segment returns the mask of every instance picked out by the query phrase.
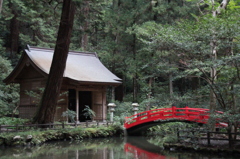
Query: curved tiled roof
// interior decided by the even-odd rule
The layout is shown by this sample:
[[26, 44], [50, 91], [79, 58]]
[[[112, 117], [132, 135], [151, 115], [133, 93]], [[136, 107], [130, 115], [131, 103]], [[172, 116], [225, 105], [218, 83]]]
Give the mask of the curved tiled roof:
[[[91, 82], [104, 83], [119, 84], [121, 83], [121, 79], [119, 78], [107, 69], [101, 62], [97, 56], [96, 53], [91, 53], [81, 52], [69, 51], [65, 70], [64, 75], [64, 77], [77, 81], [82, 82]], [[52, 49], [41, 48], [35, 47], [29, 47], [29, 48], [25, 50], [26, 54], [35, 65], [42, 71], [47, 74], [49, 74], [51, 64], [53, 56], [54, 50]]]

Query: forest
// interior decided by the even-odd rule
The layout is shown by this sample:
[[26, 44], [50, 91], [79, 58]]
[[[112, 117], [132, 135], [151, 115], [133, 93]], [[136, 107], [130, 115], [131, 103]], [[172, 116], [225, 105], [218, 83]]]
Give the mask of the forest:
[[[136, 102], [140, 104], [140, 111], [173, 106], [182, 107], [208, 108], [212, 111], [223, 111], [227, 114], [224, 119], [231, 121], [239, 120], [240, 104], [240, 13], [240, 0], [73, 0], [75, 4], [75, 12], [70, 46], [70, 50], [80, 51], [97, 52], [100, 59], [108, 69], [122, 79], [122, 85], [116, 88], [108, 88], [108, 102], [115, 102], [117, 106], [116, 115], [123, 115], [132, 114], [131, 103]], [[1, 73], [0, 80], [0, 116], [17, 113], [16, 109], [19, 101], [19, 86], [14, 84], [6, 85], [3, 81], [16, 65], [26, 45], [50, 48], [55, 47], [60, 21], [63, 0], [0, 0], [0, 68]]]

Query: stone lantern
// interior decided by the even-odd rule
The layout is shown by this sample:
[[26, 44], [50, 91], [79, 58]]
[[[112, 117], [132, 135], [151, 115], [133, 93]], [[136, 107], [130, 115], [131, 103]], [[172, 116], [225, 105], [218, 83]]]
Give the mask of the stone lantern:
[[138, 103], [137, 103], [132, 103], [134, 115], [136, 115], [138, 110], [140, 109], [138, 109], [139, 105]]
[[110, 115], [110, 121], [113, 122], [113, 112], [115, 111], [115, 107], [116, 107], [115, 103], [110, 103], [108, 104]]

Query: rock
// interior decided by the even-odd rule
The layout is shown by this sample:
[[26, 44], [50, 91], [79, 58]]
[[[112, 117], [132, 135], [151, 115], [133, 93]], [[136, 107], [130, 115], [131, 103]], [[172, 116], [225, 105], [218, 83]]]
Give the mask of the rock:
[[13, 141], [9, 141], [9, 143], [8, 144], [12, 146], [22, 146], [20, 145], [24, 146], [25, 145], [25, 141], [24, 140], [21, 136], [18, 135], [13, 137]]
[[176, 149], [172, 147], [171, 146], [170, 151], [175, 151]]
[[192, 139], [188, 138], [183, 141], [185, 142], [190, 142], [191, 140]]
[[30, 139], [32, 139], [32, 135], [28, 135], [27, 137], [28, 141]]
[[18, 141], [22, 140], [23, 138], [21, 136], [17, 135], [18, 136], [13, 137], [13, 140]]
[[26, 142], [30, 142], [32, 139], [33, 138], [32, 135], [27, 135]]

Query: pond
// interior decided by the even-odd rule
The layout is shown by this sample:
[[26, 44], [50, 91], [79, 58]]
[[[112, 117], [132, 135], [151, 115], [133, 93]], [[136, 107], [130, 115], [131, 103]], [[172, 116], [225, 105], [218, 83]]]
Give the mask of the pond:
[[233, 156], [221, 154], [207, 154], [197, 153], [193, 151], [188, 151], [164, 150], [160, 147], [150, 143], [146, 138], [142, 137], [129, 137], [127, 138], [113, 138], [95, 139], [91, 139], [79, 141], [65, 141], [51, 142], [44, 144], [40, 146], [28, 147], [10, 147], [12, 148], [1, 147], [0, 152], [0, 159], [24, 159], [28, 158], [37, 159], [92, 159], [236, 159], [240, 157], [240, 156]]

